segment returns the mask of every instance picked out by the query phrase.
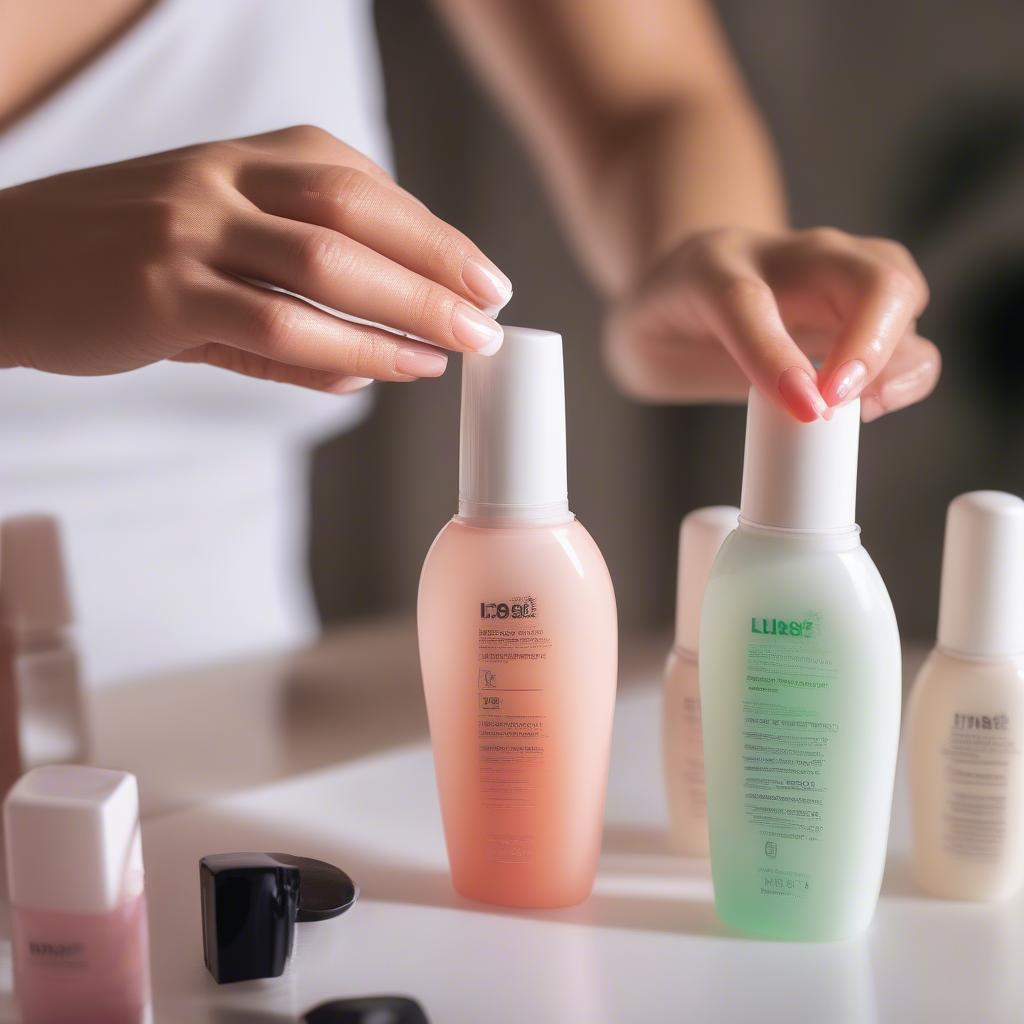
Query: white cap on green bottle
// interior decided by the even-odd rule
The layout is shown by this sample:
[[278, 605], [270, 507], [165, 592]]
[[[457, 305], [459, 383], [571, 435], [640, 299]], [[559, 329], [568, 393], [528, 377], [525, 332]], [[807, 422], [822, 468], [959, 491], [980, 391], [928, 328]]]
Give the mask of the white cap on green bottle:
[[804, 424], [755, 389], [751, 390], [748, 403], [740, 515], [744, 523], [773, 529], [812, 532], [837, 532], [851, 529], [855, 524], [856, 493], [861, 402], [855, 400], [833, 409], [831, 418]]

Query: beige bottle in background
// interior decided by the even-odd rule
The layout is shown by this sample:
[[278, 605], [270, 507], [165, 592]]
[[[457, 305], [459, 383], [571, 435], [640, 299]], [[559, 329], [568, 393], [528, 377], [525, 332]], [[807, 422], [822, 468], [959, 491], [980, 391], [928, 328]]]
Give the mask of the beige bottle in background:
[[675, 641], [666, 665], [663, 700], [662, 744], [671, 846], [681, 854], [704, 857], [708, 855], [708, 840], [698, 665], [698, 642], [701, 608], [705, 586], [714, 560], [723, 541], [736, 528], [739, 510], [731, 506], [710, 506], [693, 511], [684, 518], [680, 529]]
[[82, 762], [88, 755], [78, 656], [71, 635], [72, 615], [57, 520], [44, 514], [13, 517], [0, 523], [0, 751], [0, 788], [4, 794], [21, 774], [35, 767], [52, 764]]
[[1001, 492], [981, 491], [960, 495], [950, 505], [946, 524], [937, 645], [919, 674], [910, 699], [907, 734], [912, 807], [914, 871], [921, 885], [933, 894], [951, 899], [996, 900], [1014, 895], [1024, 880], [1024, 551], [1024, 500]]

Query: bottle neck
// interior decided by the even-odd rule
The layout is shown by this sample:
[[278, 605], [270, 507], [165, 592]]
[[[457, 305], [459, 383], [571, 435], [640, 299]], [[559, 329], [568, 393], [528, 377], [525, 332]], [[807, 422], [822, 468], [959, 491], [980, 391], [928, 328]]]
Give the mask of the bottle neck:
[[504, 508], [499, 515], [493, 509], [483, 510], [472, 503], [460, 501], [454, 521], [466, 526], [482, 529], [501, 529], [540, 528], [564, 525], [575, 521], [575, 516], [568, 508], [567, 504], [550, 506], [544, 508], [514, 509]]
[[861, 545], [859, 525], [853, 524], [846, 527], [819, 530], [807, 529], [787, 529], [771, 526], [765, 526], [746, 519], [741, 515], [738, 522], [738, 531], [742, 534], [767, 538], [819, 550], [838, 551], [854, 549]]
[[458, 503], [458, 516], [463, 519], [515, 524], [542, 523], [571, 519], [572, 515], [566, 499], [540, 504], [498, 503], [475, 500], [460, 496]]
[[988, 654], [961, 651], [938, 642], [934, 650], [944, 657], [958, 661], [979, 664], [995, 664], [1008, 663], [1019, 664], [1024, 662], [1024, 652], [1019, 652], [1015, 654], [1006, 653]]

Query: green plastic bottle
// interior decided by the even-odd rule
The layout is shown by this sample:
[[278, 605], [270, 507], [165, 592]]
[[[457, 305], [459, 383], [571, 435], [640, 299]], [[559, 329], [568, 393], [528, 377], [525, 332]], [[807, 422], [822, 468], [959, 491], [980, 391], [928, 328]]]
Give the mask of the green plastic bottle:
[[900, 722], [901, 664], [898, 629], [888, 593], [860, 538], [855, 519], [859, 402], [837, 408], [831, 420], [802, 425], [753, 391], [749, 401], [740, 522], [717, 557], [705, 594], [700, 632], [700, 677], [711, 858], [716, 908], [724, 923], [741, 931], [778, 939], [817, 941], [847, 939], [868, 927], [876, 905], [884, 867]]

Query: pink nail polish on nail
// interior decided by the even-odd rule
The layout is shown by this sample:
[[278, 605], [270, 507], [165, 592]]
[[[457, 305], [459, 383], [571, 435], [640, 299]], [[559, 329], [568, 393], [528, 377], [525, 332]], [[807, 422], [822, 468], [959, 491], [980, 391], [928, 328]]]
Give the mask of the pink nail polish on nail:
[[830, 381], [824, 391], [825, 398], [829, 405], [833, 405], [852, 400], [859, 395], [867, 380], [867, 366], [862, 360], [851, 360], [841, 366], [834, 372]]
[[482, 257], [472, 256], [465, 261], [462, 273], [462, 278], [465, 285], [474, 295], [481, 300], [483, 311], [492, 316], [502, 309], [512, 297], [512, 286], [510, 281], [494, 264]]
[[812, 377], [801, 367], [790, 367], [781, 373], [778, 382], [778, 391], [786, 406], [794, 416], [803, 422], [809, 423], [826, 416], [830, 411], [828, 406], [822, 397]]
[[460, 303], [456, 309], [452, 323], [452, 331], [457, 341], [468, 350], [485, 355], [494, 354], [501, 346], [503, 335], [502, 328], [495, 321], [468, 304]]
[[395, 360], [395, 369], [398, 373], [420, 378], [430, 378], [437, 377], [443, 374], [447, 365], [447, 357], [438, 352], [428, 352], [417, 349], [398, 350]]

